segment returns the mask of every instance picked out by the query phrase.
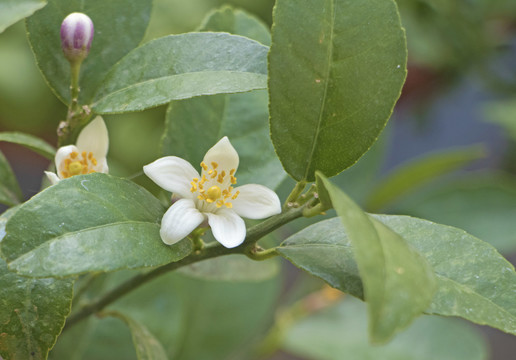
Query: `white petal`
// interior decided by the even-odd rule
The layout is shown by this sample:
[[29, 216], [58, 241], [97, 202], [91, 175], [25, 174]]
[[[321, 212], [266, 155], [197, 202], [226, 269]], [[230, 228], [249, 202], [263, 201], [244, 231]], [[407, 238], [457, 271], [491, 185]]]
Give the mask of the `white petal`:
[[52, 185], [53, 185], [57, 184], [60, 180], [58, 176], [54, 173], [46, 171], [45, 172], [45, 173], [48, 179]]
[[61, 173], [64, 169], [64, 160], [69, 157], [72, 152], [79, 152], [77, 147], [74, 145], [69, 145], [61, 147], [60, 147], [56, 153], [55, 160], [55, 164], [57, 176], [62, 179]]
[[214, 162], [218, 164], [217, 170], [224, 170], [229, 173], [230, 170], [238, 168], [239, 160], [238, 154], [234, 148], [231, 144], [228, 138], [225, 136], [215, 144], [212, 148], [208, 150], [204, 158], [203, 162], [209, 167], [211, 167], [211, 163]]
[[186, 160], [173, 156], [168, 156], [159, 159], [143, 167], [144, 173], [158, 185], [164, 189], [177, 194], [185, 198], [193, 198], [194, 196], [191, 192], [191, 183], [193, 178], [200, 178], [198, 172]]
[[97, 163], [97, 165], [92, 167], [92, 169], [96, 172], [104, 173], [108, 173], [109, 171], [108, 164], [107, 166], [107, 161], [105, 158], [101, 158]]
[[108, 151], [109, 143], [108, 134], [107, 129], [102, 117], [98, 116], [97, 117], [84, 128], [83, 128], [78, 137], [77, 142], [77, 146], [80, 151], [92, 152], [94, 157], [99, 161], [106, 157]]
[[233, 205], [232, 209], [240, 216], [251, 219], [261, 219], [281, 213], [281, 203], [276, 193], [268, 188], [264, 186], [256, 184], [247, 184], [234, 189], [233, 194], [239, 191], [238, 197], [234, 200], [231, 201]]
[[193, 200], [187, 199], [181, 199], [176, 202], [167, 210], [162, 219], [160, 233], [162, 239], [165, 244], [171, 245], [181, 240], [191, 233], [204, 220], [204, 216], [196, 208]]
[[208, 221], [215, 239], [225, 247], [228, 248], [233, 248], [239, 245], [244, 241], [246, 234], [245, 222], [233, 211], [229, 209], [221, 209], [214, 213], [205, 213], [208, 217]]

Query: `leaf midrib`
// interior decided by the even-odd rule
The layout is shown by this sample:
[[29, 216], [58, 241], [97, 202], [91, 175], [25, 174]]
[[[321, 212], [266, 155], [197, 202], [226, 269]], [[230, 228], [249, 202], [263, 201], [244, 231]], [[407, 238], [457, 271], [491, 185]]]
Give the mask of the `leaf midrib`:
[[327, 61], [328, 65], [324, 79], [325, 85], [323, 95], [321, 102], [317, 124], [316, 129], [314, 136], [312, 140], [312, 144], [310, 152], [308, 158], [307, 165], [305, 170], [304, 179], [308, 178], [318, 140], [319, 135], [321, 128], [322, 119], [329, 85], [329, 80], [332, 67], [333, 48], [335, 19], [336, 13], [334, 0], [330, 2], [331, 6], [331, 22], [330, 29], [331, 29], [329, 42], [330, 46], [329, 48]]
[[[233, 73], [238, 74], [247, 74], [259, 76], [267, 78], [267, 75], [259, 72], [243, 71], [225, 70], [213, 71], [208, 71], [188, 72], [170, 75], [165, 76], [146, 80], [135, 83], [130, 85], [108, 93], [97, 100], [90, 106], [94, 107], [103, 101], [107, 98], [111, 97], [118, 93], [126, 91], [132, 88], [135, 88], [146, 85], [150, 83], [161, 81], [165, 81], [170, 79], [176, 77], [195, 74], [217, 73], [229, 74]], [[256, 89], [265, 89], [266, 87], [253, 88]]]
[[[444, 279], [454, 284], [455, 288], [459, 288], [462, 292], [471, 294], [478, 298], [487, 302], [500, 311], [505, 314], [512, 319], [516, 320], [516, 316], [507, 310], [483, 295], [478, 293], [475, 289], [464, 284], [460, 283], [453, 279], [445, 275], [442, 275], [435, 272], [436, 277], [439, 279]], [[486, 325], [492, 326], [490, 321], [486, 321], [482, 322], [476, 322], [477, 324]], [[466, 317], [455, 313], [449, 315], [464, 317]], [[516, 334], [516, 330], [513, 330], [512, 334]], [[502, 329], [506, 332], [508, 330]]]

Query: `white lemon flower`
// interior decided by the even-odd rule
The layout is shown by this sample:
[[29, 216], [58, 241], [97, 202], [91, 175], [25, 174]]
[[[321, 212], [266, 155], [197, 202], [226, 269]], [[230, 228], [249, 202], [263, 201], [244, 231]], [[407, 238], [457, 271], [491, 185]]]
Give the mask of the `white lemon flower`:
[[180, 199], [173, 204], [163, 216], [160, 233], [163, 242], [170, 245], [179, 241], [188, 235], [207, 218], [215, 239], [228, 249], [239, 245], [244, 241], [246, 233], [245, 223], [241, 217], [252, 219], [262, 219], [280, 213], [281, 207], [279, 199], [275, 192], [262, 185], [251, 184], [235, 187], [237, 180], [235, 175], [239, 162], [238, 154], [231, 144], [227, 137], [224, 137], [207, 152], [201, 165], [202, 170], [200, 175], [189, 162], [178, 157], [172, 156], [163, 157], [143, 167], [145, 174], [161, 187], [171, 192]]
[[62, 179], [68, 178], [75, 175], [86, 174], [94, 172], [108, 173], [108, 167], [106, 159], [109, 145], [108, 135], [106, 125], [101, 117], [97, 116], [94, 120], [87, 125], [79, 134], [76, 145], [69, 145], [58, 148], [55, 158], [56, 173], [46, 172], [45, 173], [52, 184], [56, 184]]

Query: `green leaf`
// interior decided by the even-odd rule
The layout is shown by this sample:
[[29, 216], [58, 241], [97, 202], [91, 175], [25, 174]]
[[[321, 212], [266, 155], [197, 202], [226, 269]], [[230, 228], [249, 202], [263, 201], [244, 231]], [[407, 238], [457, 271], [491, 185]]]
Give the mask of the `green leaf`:
[[[512, 334], [516, 335], [516, 304], [514, 300], [514, 294], [516, 290], [516, 273], [513, 266], [506, 260], [490, 245], [459, 229], [433, 223], [429, 221], [404, 216], [372, 215], [400, 235], [425, 258], [432, 267], [435, 274], [437, 289], [432, 301], [426, 312], [430, 314], [461, 317], [478, 324], [490, 326]], [[313, 274], [322, 278], [331, 285], [360, 298], [359, 275], [356, 264], [350, 263], [352, 258], [351, 241], [346, 234], [346, 230], [339, 218], [333, 218], [313, 225], [287, 239], [279, 251], [295, 264]], [[338, 279], [333, 269], [344, 268], [343, 274]], [[336, 253], [332, 258], [319, 251], [326, 249], [328, 255], [330, 249]]]
[[271, 50], [269, 56], [270, 121], [272, 141], [286, 171], [295, 179], [313, 181], [315, 171], [319, 170], [329, 176], [333, 176], [355, 163], [373, 144], [389, 118], [406, 76], [406, 60], [407, 56], [405, 37], [394, 0], [367, 0], [363, 1], [339, 0], [320, 0], [300, 3], [286, 0], [278, 0], [275, 7]]
[[172, 100], [184, 99], [202, 95], [210, 95], [224, 93], [234, 93], [266, 88], [266, 55], [269, 48], [255, 41], [239, 36], [222, 33], [186, 33], [188, 34], [166, 36], [152, 41], [134, 50], [118, 63], [107, 76], [95, 97], [92, 107], [96, 113], [117, 113], [141, 110], [170, 102]]
[[107, 316], [115, 317], [125, 322], [128, 326], [131, 332], [134, 345], [136, 350], [137, 358], [140, 360], [159, 360], [168, 359], [168, 358], [162, 345], [146, 327], [142, 324], [128, 316], [118, 311], [107, 311], [102, 313], [102, 317]]
[[[49, 350], [54, 344], [64, 324], [66, 316], [69, 314], [72, 300], [73, 282], [69, 280], [43, 279], [33, 279], [19, 276], [9, 271], [4, 260], [0, 258], [0, 356], [8, 360], [46, 359]], [[4, 239], [7, 220], [15, 215], [18, 208], [7, 210], [0, 217], [0, 245]]]
[[159, 223], [164, 212], [161, 203], [143, 188], [129, 181], [98, 173], [72, 177], [46, 189], [21, 206], [8, 223], [6, 229], [7, 234], [0, 248], [11, 269], [22, 274], [38, 277], [63, 277], [93, 271], [112, 271], [116, 270], [158, 266], [181, 259], [191, 253], [191, 244], [188, 239], [171, 246], [164, 245], [159, 234]]
[[279, 273], [279, 263], [274, 259], [266, 261], [255, 261], [241, 255], [230, 255], [225, 257], [216, 258], [195, 263], [187, 267], [180, 268], [179, 272], [191, 277], [208, 280], [242, 282], [264, 281], [273, 277]]
[[270, 46], [271, 40], [270, 32], [266, 24], [264, 23], [258, 18], [251, 14], [239, 9], [235, 9], [226, 5], [209, 13], [204, 20], [199, 31], [227, 32], [233, 34], [244, 36], [257, 41], [265, 45]]
[[112, 66], [131, 50], [137, 46], [143, 38], [149, 21], [152, 2], [151, 0], [142, 0], [128, 2], [124, 0], [112, 0], [108, 1], [100, 0], [48, 0], [48, 5], [33, 16], [27, 19], [27, 27], [29, 40], [39, 67], [47, 82], [56, 95], [65, 103], [70, 103], [70, 65], [62, 54], [60, 38], [60, 26], [65, 17], [71, 12], [82, 12], [89, 16], [94, 24], [95, 32], [89, 56], [83, 62], [81, 69], [79, 104], [88, 104], [93, 97], [94, 93]]
[[463, 229], [469, 233], [489, 243], [502, 253], [512, 254], [516, 252], [516, 235], [514, 231], [514, 221], [516, 217], [516, 182], [512, 176], [496, 173], [487, 173], [474, 176], [462, 177], [431, 188], [409, 197], [390, 209], [396, 213], [407, 214]]
[[485, 152], [483, 146], [471, 146], [466, 148], [453, 150], [448, 150], [435, 154], [428, 155], [410, 161], [393, 170], [372, 190], [366, 203], [366, 208], [370, 211], [375, 212], [385, 207], [398, 198], [410, 192], [435, 178], [447, 173], [458, 169], [468, 164], [485, 156]]
[[506, 260], [490, 245], [468, 234], [462, 230], [408, 217], [382, 215], [377, 218], [402, 236], [425, 256], [434, 269], [437, 277], [438, 290], [427, 313], [449, 316], [459, 316], [476, 323], [483, 325], [488, 325], [509, 333], [516, 335], [516, 303], [513, 296], [516, 291], [516, 273], [513, 266]]
[[2, 0], [0, 3], [0, 33], [2, 33], [6, 28], [20, 20], [30, 15], [47, 4], [45, 0]]
[[13, 171], [3, 153], [0, 150], [0, 203], [9, 206], [13, 206], [19, 203], [23, 199], [23, 195]]
[[[162, 142], [162, 151], [164, 155], [174, 155], [187, 159], [195, 166], [201, 162], [207, 150], [224, 136], [228, 137], [239, 154], [240, 162], [238, 173], [239, 183], [258, 183], [274, 189], [284, 180], [286, 176], [276, 155], [269, 136], [268, 115], [268, 96], [266, 91], [254, 91], [249, 93], [237, 94], [223, 94], [206, 97], [206, 96], [172, 102], [167, 112], [165, 130]], [[242, 11], [224, 7], [209, 15], [200, 30], [205, 31], [218, 31], [223, 30], [236, 33], [238, 35], [246, 35], [258, 41], [268, 35], [268, 31], [260, 21]], [[198, 142], [199, 134], [202, 134], [203, 142]]]
[[414, 324], [400, 334], [391, 342], [383, 346], [371, 345], [367, 337], [366, 320], [367, 316], [364, 304], [354, 299], [350, 298], [332, 307], [325, 309], [306, 318], [297, 323], [287, 332], [283, 348], [294, 354], [316, 360], [341, 360], [346, 353], [346, 359], [353, 360], [373, 359], [392, 360], [408, 359], [427, 360], [487, 360], [489, 356], [486, 342], [479, 333], [466, 324], [456, 320], [437, 317], [424, 316], [415, 320]]
[[3, 141], [18, 144], [26, 147], [49, 159], [53, 160], [56, 152], [56, 149], [43, 140], [36, 137], [32, 135], [18, 132], [0, 132], [0, 141]]
[[[386, 341], [396, 332], [409, 324], [417, 316], [428, 307], [434, 293], [434, 277], [430, 268], [422, 256], [412, 249], [403, 238], [383, 224], [376, 220], [367, 216], [347, 195], [336, 187], [324, 177], [318, 174], [318, 179], [325, 187], [353, 245], [352, 250], [364, 287], [364, 296], [368, 304], [368, 310], [370, 317], [370, 333], [373, 341]], [[285, 247], [298, 244], [287, 239], [278, 251], [297, 265], [314, 267], [318, 273], [325, 273], [324, 264], [329, 263], [325, 257], [329, 247], [334, 252], [342, 251], [338, 243], [328, 237], [328, 241], [324, 241], [323, 251], [316, 254], [314, 262], [309, 259], [309, 263], [299, 263], [285, 252]], [[346, 266], [344, 272], [334, 268], [328, 276], [340, 277], [347, 272]], [[317, 245], [308, 240], [310, 249]], [[303, 242], [302, 250], [307, 247]], [[347, 290], [344, 285], [343, 290]]]

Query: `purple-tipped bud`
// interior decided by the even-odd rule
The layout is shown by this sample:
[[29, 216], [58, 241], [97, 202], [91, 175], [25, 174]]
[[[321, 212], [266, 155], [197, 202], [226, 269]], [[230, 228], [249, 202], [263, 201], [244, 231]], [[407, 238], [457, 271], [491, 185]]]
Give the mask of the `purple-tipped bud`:
[[88, 55], [91, 45], [94, 33], [94, 28], [93, 23], [87, 15], [75, 12], [70, 14], [63, 20], [60, 33], [63, 52], [66, 58], [71, 62], [81, 62]]

